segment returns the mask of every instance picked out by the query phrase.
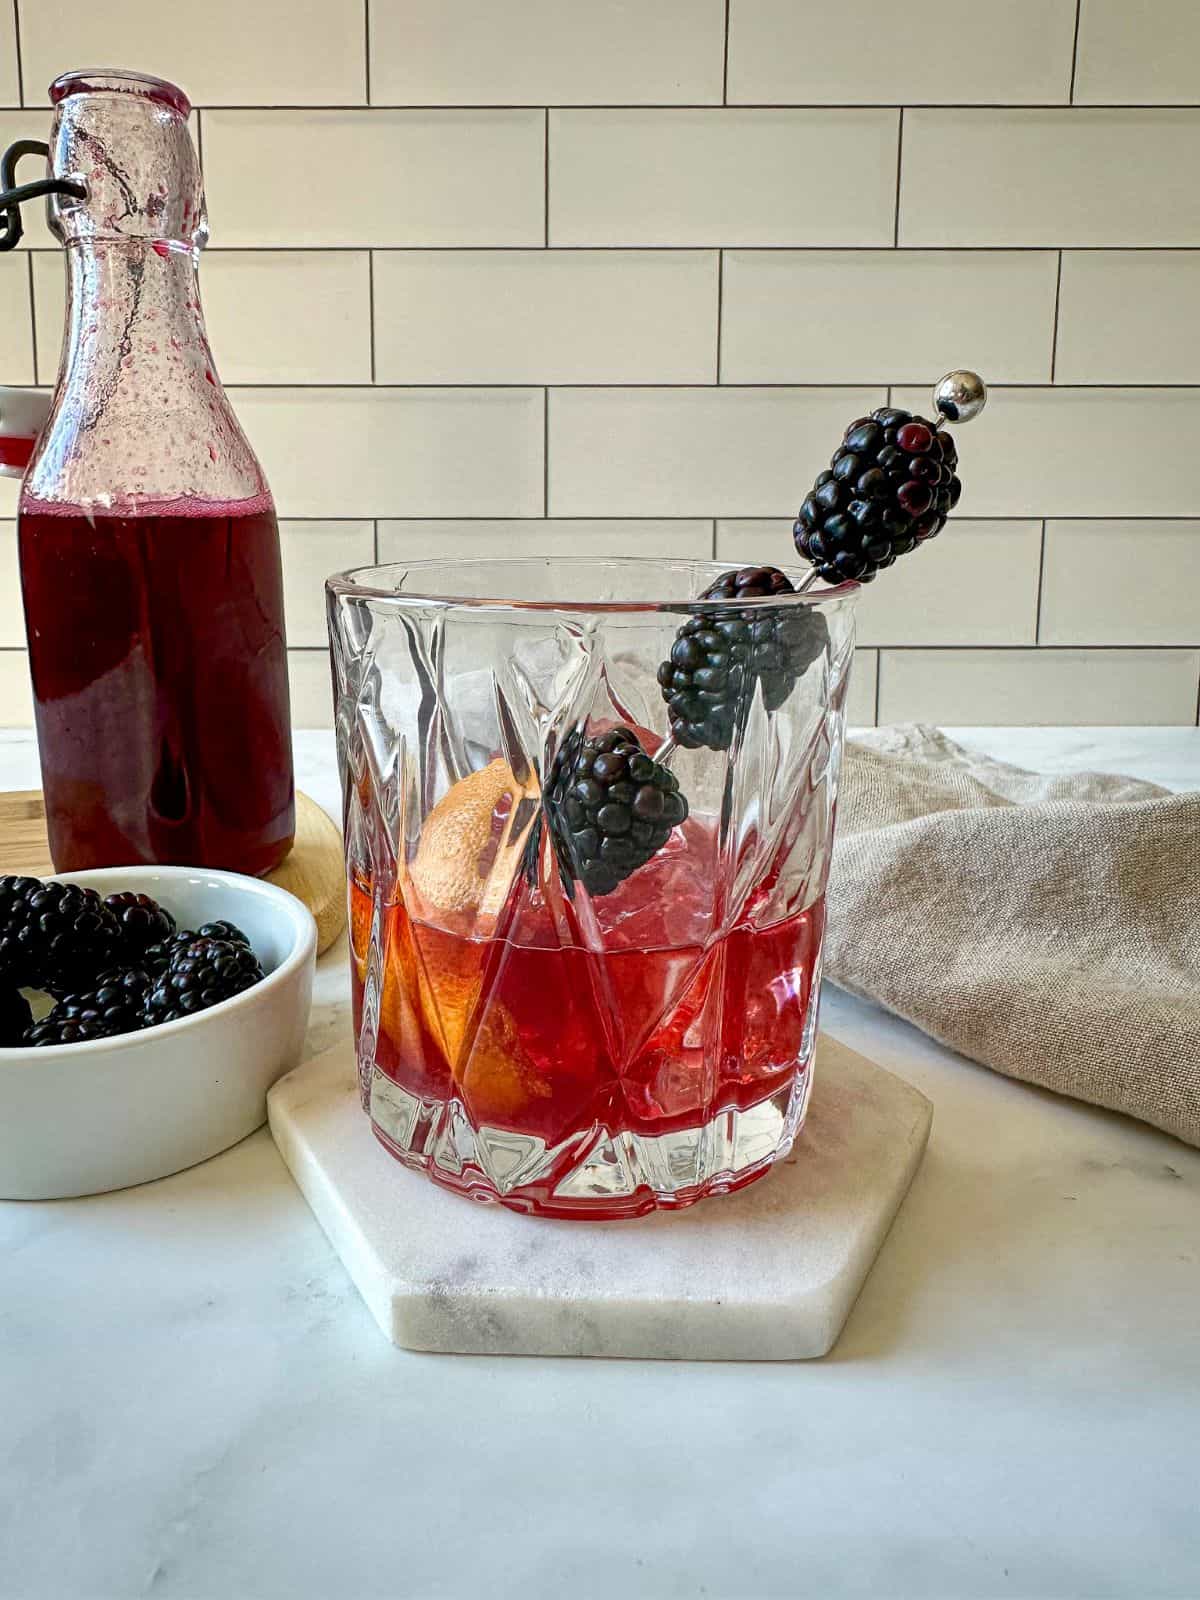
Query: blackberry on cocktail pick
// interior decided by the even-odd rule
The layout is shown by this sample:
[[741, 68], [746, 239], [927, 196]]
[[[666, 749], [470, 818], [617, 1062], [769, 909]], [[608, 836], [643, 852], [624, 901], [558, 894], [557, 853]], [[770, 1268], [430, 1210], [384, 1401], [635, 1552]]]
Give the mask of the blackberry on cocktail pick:
[[563, 741], [545, 789], [544, 812], [563, 881], [569, 892], [577, 881], [594, 897], [607, 895], [664, 847], [672, 831], [688, 817], [688, 804], [674, 775], [647, 755], [632, 730], [619, 726], [588, 738], [577, 730]]
[[245, 945], [219, 939], [194, 937], [176, 949], [163, 972], [157, 976], [142, 1000], [142, 1022], [147, 1027], [179, 1019], [205, 1009], [244, 991], [264, 977], [264, 972], [252, 950]]
[[[705, 609], [701, 605], [677, 633], [670, 655], [658, 668], [658, 682], [668, 709], [672, 743], [685, 748], [729, 749], [741, 706], [758, 682], [768, 712], [782, 706], [800, 676], [829, 644], [825, 620], [815, 608], [800, 605], [774, 611], [762, 606], [737, 612], [726, 606]], [[760, 599], [797, 592], [785, 574], [775, 567], [749, 567], [723, 574], [702, 592], [700, 600]]]
[[959, 370], [944, 377], [934, 389], [937, 423], [893, 407], [883, 407], [851, 423], [827, 470], [822, 472], [801, 507], [793, 532], [797, 549], [812, 565], [817, 576], [833, 584], [850, 578], [863, 582], [941, 531], [961, 492], [955, 441], [944, 429], [945, 422], [969, 422], [986, 403], [986, 388], [977, 374]]
[[116, 915], [105, 905], [95, 891], [71, 884], [20, 876], [0, 876], [0, 982], [36, 987], [60, 994], [74, 986], [82, 977], [110, 966], [119, 951], [120, 929]]

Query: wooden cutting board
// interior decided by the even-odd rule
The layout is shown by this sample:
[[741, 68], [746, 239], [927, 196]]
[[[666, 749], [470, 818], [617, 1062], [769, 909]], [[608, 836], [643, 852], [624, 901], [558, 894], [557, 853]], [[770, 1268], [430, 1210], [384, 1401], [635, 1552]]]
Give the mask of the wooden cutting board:
[[[341, 835], [335, 823], [310, 797], [299, 791], [296, 797], [296, 834], [292, 852], [266, 880], [295, 894], [312, 912], [318, 927], [318, 950], [321, 954], [338, 939], [346, 923], [346, 897]], [[41, 790], [0, 792], [0, 874], [15, 873], [44, 877], [53, 874]]]

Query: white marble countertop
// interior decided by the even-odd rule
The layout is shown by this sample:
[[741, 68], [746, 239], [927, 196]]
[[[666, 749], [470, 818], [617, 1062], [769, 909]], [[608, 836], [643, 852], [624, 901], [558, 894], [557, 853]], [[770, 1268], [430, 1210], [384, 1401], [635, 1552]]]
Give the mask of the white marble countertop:
[[[1200, 1593], [1200, 1153], [1126, 1121], [1002, 1079], [959, 1059], [869, 1005], [828, 989], [823, 1018], [829, 1030], [919, 1086], [935, 1103], [933, 1142], [836, 1351], [822, 1362], [772, 1366], [418, 1356], [384, 1342], [263, 1131], [194, 1171], [134, 1191], [85, 1201], [0, 1205], [0, 1593], [6, 1597], [315, 1597], [418, 1596], [559, 1597], [989, 1596], [1195, 1596]], [[954, 736], [1031, 767], [1123, 769], [1177, 788], [1200, 788], [1200, 732], [1192, 730], [974, 730]], [[322, 962], [311, 1042], [322, 1047], [345, 1025], [343, 951]], [[304, 733], [297, 737], [300, 783], [326, 806], [336, 807], [331, 735]], [[30, 736], [0, 733], [0, 788], [37, 782]]]

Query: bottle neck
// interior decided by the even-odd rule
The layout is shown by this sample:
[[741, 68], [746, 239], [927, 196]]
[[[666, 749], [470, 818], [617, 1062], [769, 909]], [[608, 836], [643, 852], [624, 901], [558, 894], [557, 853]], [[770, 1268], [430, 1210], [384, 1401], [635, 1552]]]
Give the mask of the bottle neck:
[[120, 502], [159, 501], [195, 496], [221, 503], [254, 498], [267, 492], [261, 470], [222, 390], [208, 342], [200, 300], [195, 251], [159, 240], [80, 239], [67, 248], [68, 297], [63, 353], [50, 417], [25, 480], [23, 499]]
[[90, 240], [73, 243], [66, 251], [67, 299], [59, 387], [86, 383], [99, 402], [109, 401], [121, 390], [125, 399], [135, 398], [146, 385], [170, 374], [171, 386], [163, 398], [168, 407], [181, 398], [180, 386], [189, 391], [197, 381], [218, 387], [200, 303], [196, 258], [192, 250], [163, 241], [120, 240]]

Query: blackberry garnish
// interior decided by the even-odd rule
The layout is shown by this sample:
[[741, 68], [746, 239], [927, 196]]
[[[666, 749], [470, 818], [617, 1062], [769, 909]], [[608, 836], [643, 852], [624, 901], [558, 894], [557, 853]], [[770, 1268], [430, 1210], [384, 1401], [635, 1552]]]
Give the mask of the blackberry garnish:
[[97, 1036], [111, 1036], [136, 1031], [143, 1027], [141, 1007], [150, 979], [146, 971], [138, 967], [104, 971], [86, 991], [62, 996], [48, 1020], [60, 1025], [70, 1022], [103, 1025], [105, 1033]]
[[179, 1019], [211, 1007], [246, 990], [266, 976], [254, 953], [248, 947], [225, 940], [195, 937], [173, 954], [164, 970], [145, 994], [142, 1004], [142, 1019], [146, 1027]]
[[116, 916], [93, 890], [66, 883], [16, 876], [0, 876], [0, 980], [19, 986], [35, 986], [58, 994], [75, 986], [82, 977], [110, 966], [117, 955], [121, 930]]
[[250, 939], [241, 929], [227, 921], [220, 920], [203, 924], [197, 931], [196, 937], [217, 939], [251, 948]]
[[[669, 657], [658, 669], [658, 681], [668, 709], [672, 739], [683, 748], [729, 749], [741, 706], [747, 704], [755, 683], [760, 685], [766, 711], [775, 711], [785, 702], [800, 676], [828, 645], [828, 627], [817, 609], [806, 606], [792, 606], [775, 611], [760, 607], [737, 613], [725, 607], [696, 611], [678, 632]], [[785, 574], [774, 567], [750, 567], [725, 573], [704, 590], [699, 599], [765, 598], [797, 592]]]
[[122, 892], [106, 897], [104, 903], [117, 917], [121, 930], [121, 952], [123, 959], [132, 964], [137, 962], [147, 949], [169, 938], [176, 930], [176, 924], [173, 916], [148, 895], [131, 892]]
[[828, 470], [821, 473], [801, 509], [793, 530], [796, 546], [822, 579], [833, 584], [850, 578], [863, 582], [940, 531], [960, 496], [956, 444], [948, 432], [906, 411], [886, 406], [850, 424]]
[[19, 1046], [32, 1021], [32, 1012], [26, 1000], [15, 988], [3, 987], [0, 991], [0, 1048], [9, 1048]]
[[688, 805], [673, 774], [646, 754], [634, 733], [626, 727], [618, 727], [588, 738], [578, 731], [569, 735], [559, 750], [545, 793], [545, 813], [562, 878], [569, 893], [577, 880], [594, 897], [606, 895], [654, 856], [688, 815]]

